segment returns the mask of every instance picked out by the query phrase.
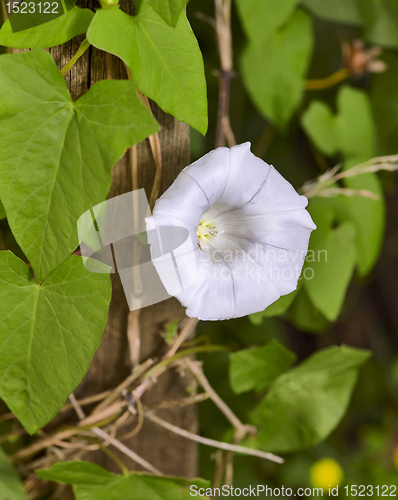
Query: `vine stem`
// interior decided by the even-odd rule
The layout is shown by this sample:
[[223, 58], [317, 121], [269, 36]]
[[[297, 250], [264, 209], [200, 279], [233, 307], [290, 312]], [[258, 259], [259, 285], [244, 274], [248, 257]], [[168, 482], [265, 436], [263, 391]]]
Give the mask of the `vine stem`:
[[[112, 445], [124, 454], [140, 465], [147, 470], [158, 476], [162, 476], [163, 474], [151, 464], [131, 450], [126, 446], [115, 438], [110, 435], [106, 432], [98, 427], [91, 428], [91, 433], [102, 439], [106, 442]], [[78, 417], [81, 421], [85, 419], [85, 414], [84, 412], [78, 403], [73, 393], [69, 397], [70, 401], [73, 406]]]
[[151, 472], [157, 476], [163, 476], [163, 473], [158, 470], [151, 464], [131, 450], [126, 446], [122, 443], [116, 439], [112, 437], [100, 428], [97, 427], [92, 429], [92, 433], [101, 438], [105, 441], [107, 441], [120, 451], [137, 463], [147, 470]]
[[243, 424], [216, 392], [212, 387], [203, 372], [200, 362], [188, 358], [184, 361], [186, 365], [195, 376], [202, 387], [216, 405], [236, 430], [239, 435], [242, 436], [241, 439], [248, 433], [255, 433], [257, 429], [253, 426]]
[[61, 70], [61, 75], [64, 76], [69, 73], [69, 72], [75, 64], [77, 61], [85, 52], [90, 46], [91, 45], [86, 38], [82, 43], [75, 54], [70, 60]]
[[181, 436], [199, 443], [212, 447], [223, 450], [235, 452], [258, 457], [282, 464], [284, 459], [271, 453], [228, 443], [218, 441], [200, 436], [180, 428], [164, 420], [149, 412], [144, 413], [145, 418], [170, 431]]
[[307, 80], [305, 86], [306, 90], [322, 90], [333, 86], [339, 83], [349, 77], [351, 73], [348, 68], [342, 68], [328, 77], [321, 79]]
[[[328, 188], [338, 181], [348, 178], [350, 178], [369, 173], [375, 173], [382, 170], [389, 171], [394, 171], [398, 170], [398, 155], [392, 155], [373, 158], [361, 164], [354, 166], [347, 170], [339, 172], [341, 165], [338, 165], [327, 171], [316, 179], [315, 181], [307, 182], [298, 190], [300, 194], [304, 194], [308, 198], [316, 196], [334, 196], [338, 194], [349, 196], [358, 195], [370, 198], [375, 198], [375, 193], [365, 190], [355, 190], [344, 188]], [[376, 194], [376, 199], [378, 198]]]
[[[254, 426], [243, 424], [216, 392], [212, 387], [206, 377], [201, 367], [201, 363], [188, 358], [184, 361], [186, 365], [195, 376], [200, 384], [215, 404], [229, 421], [233, 426], [235, 430], [233, 438], [233, 445], [238, 446], [242, 439], [248, 434], [254, 434], [257, 430]], [[230, 449], [219, 463], [217, 469], [216, 477], [221, 481], [225, 470], [225, 484], [231, 485], [233, 480], [233, 464], [234, 450]]]
[[230, 91], [230, 86], [233, 75], [233, 56], [231, 26], [231, 0], [215, 0], [215, 26], [217, 37], [217, 42], [220, 59], [220, 69], [218, 73], [219, 83], [219, 100], [215, 147], [224, 146], [226, 142], [229, 147], [236, 145], [236, 141], [230, 124], [229, 113]]
[[116, 389], [111, 392], [108, 397], [101, 402], [94, 410], [93, 413], [95, 413], [105, 408], [116, 401], [124, 389], [128, 388], [133, 382], [141, 377], [155, 362], [153, 359], [149, 358], [140, 366], [135, 369], [133, 373], [117, 386]]

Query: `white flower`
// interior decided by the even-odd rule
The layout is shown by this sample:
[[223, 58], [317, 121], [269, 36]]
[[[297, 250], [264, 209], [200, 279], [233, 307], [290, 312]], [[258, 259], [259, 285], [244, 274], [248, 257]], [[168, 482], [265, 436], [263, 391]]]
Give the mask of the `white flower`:
[[[308, 202], [304, 196], [300, 196], [289, 183], [274, 168], [250, 153], [250, 142], [230, 148], [218, 148], [184, 169], [173, 184], [156, 202], [149, 226], [182, 226], [188, 230], [194, 243], [196, 267], [192, 265], [192, 260], [180, 256], [177, 264], [180, 275], [191, 276], [191, 285], [175, 296], [187, 309], [187, 315], [205, 320], [218, 320], [239, 317], [263, 310], [280, 297], [295, 290], [308, 248], [310, 234], [316, 227], [305, 208]], [[164, 285], [168, 290], [167, 279], [161, 277]]]

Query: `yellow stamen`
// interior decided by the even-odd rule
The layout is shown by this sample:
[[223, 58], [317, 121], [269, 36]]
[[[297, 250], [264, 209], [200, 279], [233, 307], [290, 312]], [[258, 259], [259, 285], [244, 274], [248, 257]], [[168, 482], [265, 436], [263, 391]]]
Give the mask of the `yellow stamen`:
[[201, 221], [196, 232], [198, 236], [199, 239], [203, 240], [210, 237], [214, 237], [225, 232], [222, 230], [218, 230], [214, 224], [214, 223], [207, 221]]

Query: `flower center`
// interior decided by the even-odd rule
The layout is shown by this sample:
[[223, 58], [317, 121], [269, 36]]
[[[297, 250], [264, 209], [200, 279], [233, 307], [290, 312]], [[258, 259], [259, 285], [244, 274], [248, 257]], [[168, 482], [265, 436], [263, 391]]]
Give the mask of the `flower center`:
[[200, 241], [203, 242], [207, 242], [214, 237], [215, 237], [219, 234], [221, 234], [225, 232], [221, 229], [217, 229], [216, 225], [212, 222], [208, 220], [204, 219], [201, 219], [198, 228], [196, 232]]

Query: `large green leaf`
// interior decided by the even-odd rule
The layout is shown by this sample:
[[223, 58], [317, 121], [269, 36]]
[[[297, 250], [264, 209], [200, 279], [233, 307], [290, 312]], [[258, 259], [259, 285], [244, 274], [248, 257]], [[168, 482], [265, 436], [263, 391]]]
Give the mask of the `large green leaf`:
[[36, 49], [27, 53], [0, 56], [0, 136], [3, 147], [0, 162], [0, 197], [5, 207], [11, 229], [18, 243], [28, 258], [40, 280], [44, 278], [73, 252], [78, 243], [77, 220], [87, 209], [105, 200], [111, 182], [111, 168], [129, 147], [158, 130], [158, 124], [138, 97], [134, 83], [126, 80], [97, 82], [84, 96], [74, 102], [68, 92], [66, 84], [52, 58], [47, 52]]
[[127, 64], [138, 87], [143, 93], [153, 100], [165, 111], [195, 128], [203, 134], [207, 131], [207, 107], [206, 86], [202, 56], [198, 44], [185, 15], [181, 14], [175, 28], [170, 26], [146, 3], [142, 2], [136, 17], [130, 16], [118, 9], [101, 9], [97, 11], [86, 36], [95, 47], [118, 56]]
[[[195, 492], [200, 488], [209, 488], [209, 482], [199, 479], [190, 480], [174, 477], [159, 477], [135, 472], [121, 476], [116, 476], [97, 466], [84, 462], [78, 461], [74, 462], [65, 462], [57, 464], [48, 469], [35, 470], [40, 478], [74, 486], [74, 492], [77, 500], [175, 500], [179, 499], [186, 500], [193, 498], [189, 487], [193, 486]], [[203, 496], [197, 495], [200, 499]]]
[[257, 42], [261, 39], [265, 39], [277, 29], [283, 25], [290, 17], [299, 1], [300, 0], [279, 0], [276, 2], [273, 0], [235, 0], [239, 16], [248, 39]]
[[0, 500], [27, 500], [27, 497], [23, 490], [21, 482], [16, 471], [1, 447], [0, 448]]
[[184, 8], [187, 3], [187, 0], [147, 0], [148, 2], [153, 8], [166, 22], [172, 26], [176, 26], [179, 18]]
[[31, 433], [43, 426], [56, 415], [69, 395], [79, 383], [87, 371], [101, 338], [105, 326], [111, 294], [110, 277], [106, 274], [89, 272], [85, 269], [81, 258], [76, 256], [71, 257], [48, 276], [43, 283], [38, 284], [26, 264], [9, 251], [2, 251], [0, 255], [0, 395], [25, 427]]
[[286, 24], [278, 30], [270, 34], [265, 40], [263, 36], [253, 37], [246, 47], [242, 55], [241, 64], [244, 81], [252, 100], [263, 115], [280, 127], [285, 126], [300, 103], [303, 93], [306, 74], [312, 52], [313, 40], [311, 19], [309, 15], [301, 11], [296, 11]]
[[91, 10], [75, 7], [66, 14], [46, 23], [21, 31], [13, 33], [9, 19], [4, 23], [0, 31], [0, 44], [7, 47], [20, 48], [29, 48], [40, 47], [45, 48], [60, 45], [77, 36], [86, 32], [94, 14]]
[[251, 414], [251, 420], [259, 429], [260, 433], [251, 444], [266, 450], [280, 452], [290, 452], [313, 446], [325, 439], [338, 424], [346, 410], [357, 379], [358, 369], [369, 357], [370, 352], [345, 346], [339, 347], [334, 346], [316, 353], [295, 368], [277, 378], [264, 398]]
[[[376, 152], [374, 123], [368, 97], [364, 92], [344, 85], [338, 93], [338, 114], [333, 116], [326, 104], [314, 101], [302, 116], [302, 124], [307, 133], [318, 148], [326, 154], [333, 154], [337, 151], [341, 151], [345, 159], [344, 169], [348, 169], [370, 159], [375, 156]], [[358, 272], [362, 275], [367, 274], [372, 268], [378, 256], [381, 246], [384, 229], [385, 208], [381, 186], [376, 174], [370, 173], [343, 180], [345, 187], [357, 190], [367, 190], [376, 194], [380, 199], [375, 200], [356, 195], [349, 197], [344, 201], [345, 211], [340, 210], [339, 217], [340, 221], [353, 221], [357, 229]]]
[[273, 340], [261, 347], [255, 347], [238, 351], [230, 354], [230, 362], [229, 375], [231, 386], [234, 392], [238, 394], [252, 390], [260, 391], [269, 386], [274, 379], [291, 367], [296, 359], [296, 355], [287, 349], [276, 340]]

